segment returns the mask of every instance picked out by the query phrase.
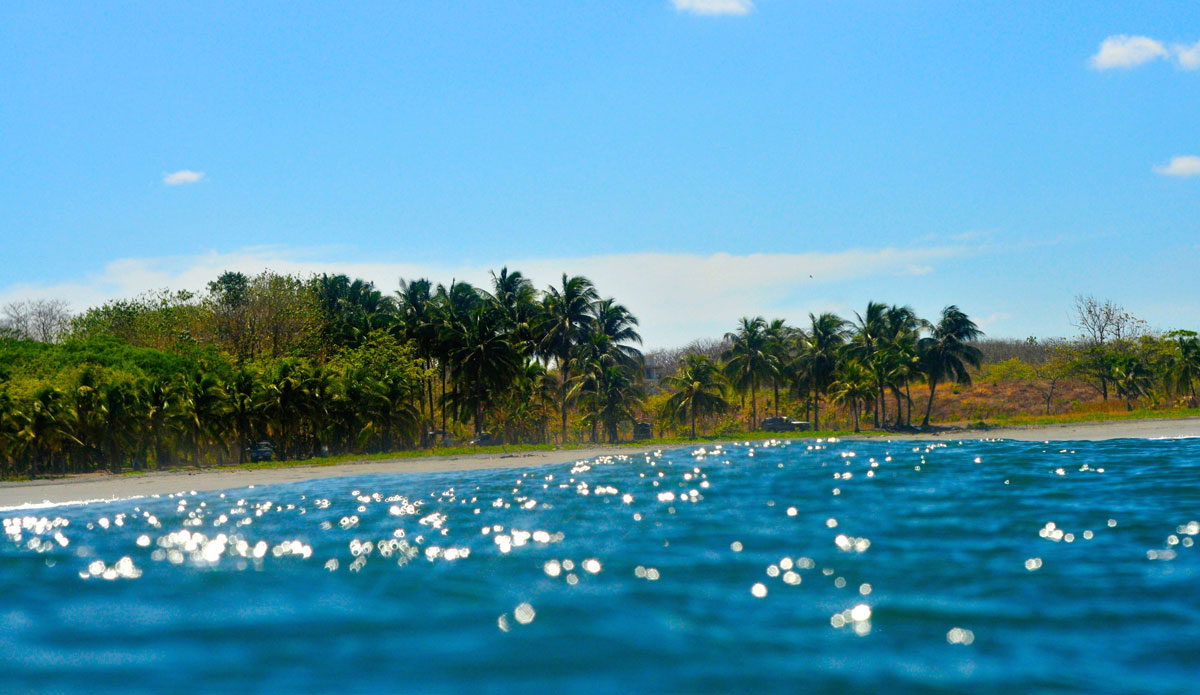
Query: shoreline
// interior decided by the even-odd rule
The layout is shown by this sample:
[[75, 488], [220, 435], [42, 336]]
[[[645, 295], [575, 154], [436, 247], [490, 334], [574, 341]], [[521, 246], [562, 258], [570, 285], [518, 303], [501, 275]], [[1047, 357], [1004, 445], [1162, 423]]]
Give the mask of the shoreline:
[[[597, 446], [589, 448], [515, 452], [508, 454], [467, 454], [348, 462], [329, 465], [314, 464], [258, 469], [229, 468], [150, 472], [138, 475], [84, 474], [62, 478], [27, 481], [0, 482], [0, 512], [63, 504], [101, 502], [189, 491], [210, 491], [338, 477], [375, 474], [430, 473], [529, 467], [567, 463], [615, 453], [637, 453], [637, 448], [626, 446]], [[1042, 425], [1023, 425], [982, 429], [952, 428], [926, 433], [902, 434], [892, 433], [846, 436], [841, 438], [856, 440], [890, 440], [1007, 439], [1021, 441], [1094, 441], [1129, 438], [1155, 439], [1200, 437], [1200, 418], [1122, 420]], [[692, 445], [683, 443], [665, 445], [647, 444], [656, 448], [678, 448]], [[704, 441], [695, 444], [707, 445], [717, 443]]]

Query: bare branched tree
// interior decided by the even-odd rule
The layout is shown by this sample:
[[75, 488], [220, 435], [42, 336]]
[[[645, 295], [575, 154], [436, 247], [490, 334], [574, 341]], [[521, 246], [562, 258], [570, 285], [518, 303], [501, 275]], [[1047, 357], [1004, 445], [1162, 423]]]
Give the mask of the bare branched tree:
[[1134, 316], [1123, 307], [1107, 299], [1101, 301], [1092, 295], [1077, 295], [1075, 301], [1073, 325], [1081, 331], [1083, 342], [1090, 347], [1102, 346], [1115, 341], [1134, 340], [1148, 332], [1148, 325], [1145, 321]]
[[39, 299], [9, 303], [4, 306], [0, 320], [0, 327], [6, 332], [23, 339], [52, 343], [60, 340], [68, 327], [71, 316], [69, 312], [67, 302], [57, 299]]

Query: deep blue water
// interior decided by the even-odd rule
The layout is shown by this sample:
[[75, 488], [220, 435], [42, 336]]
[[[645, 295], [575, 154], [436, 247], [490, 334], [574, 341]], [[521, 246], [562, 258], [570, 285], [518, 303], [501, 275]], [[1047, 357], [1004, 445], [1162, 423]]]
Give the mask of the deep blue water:
[[532, 469], [425, 475], [381, 475], [0, 513], [0, 691], [5, 692], [454, 692], [552, 688], [554, 692], [695, 692], [1200, 693], [1200, 440], [1122, 440], [1095, 443], [941, 442], [797, 442], [697, 451], [695, 447]]

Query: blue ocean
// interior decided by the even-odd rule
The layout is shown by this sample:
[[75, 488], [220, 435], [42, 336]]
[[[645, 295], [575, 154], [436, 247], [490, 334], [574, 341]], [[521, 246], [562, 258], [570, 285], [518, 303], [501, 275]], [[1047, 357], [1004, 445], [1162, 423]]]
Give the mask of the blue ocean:
[[538, 468], [432, 474], [361, 476], [93, 504], [0, 511], [0, 691], [7, 693], [265, 692], [544, 692], [1200, 693], [1200, 439], [1087, 442], [791, 440], [651, 450]]

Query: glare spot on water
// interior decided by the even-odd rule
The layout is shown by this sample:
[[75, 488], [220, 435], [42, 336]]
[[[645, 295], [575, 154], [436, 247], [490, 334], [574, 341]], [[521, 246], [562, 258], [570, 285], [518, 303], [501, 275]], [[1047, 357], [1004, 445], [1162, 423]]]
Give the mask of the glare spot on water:
[[534, 620], [536, 613], [531, 604], [526, 602], [518, 605], [514, 610], [513, 614], [518, 623], [524, 625], [528, 624]]
[[762, 583], [755, 583], [751, 588], [751, 594], [757, 598], [764, 598], [767, 594], [767, 587]]

